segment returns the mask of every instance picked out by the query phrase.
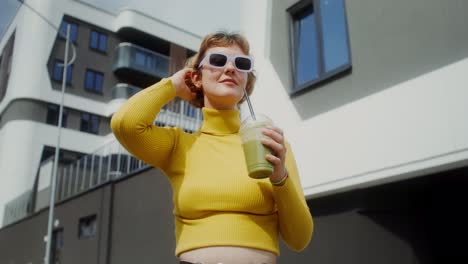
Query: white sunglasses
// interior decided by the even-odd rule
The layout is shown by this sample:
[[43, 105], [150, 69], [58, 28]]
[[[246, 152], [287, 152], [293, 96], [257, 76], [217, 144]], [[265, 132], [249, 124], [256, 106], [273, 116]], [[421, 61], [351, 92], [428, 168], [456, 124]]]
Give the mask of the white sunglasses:
[[207, 54], [200, 63], [198, 68], [200, 68], [204, 65], [208, 65], [215, 68], [225, 68], [228, 62], [232, 62], [237, 70], [241, 72], [251, 72], [253, 69], [253, 61], [251, 57], [246, 55], [230, 55], [220, 52], [213, 52]]

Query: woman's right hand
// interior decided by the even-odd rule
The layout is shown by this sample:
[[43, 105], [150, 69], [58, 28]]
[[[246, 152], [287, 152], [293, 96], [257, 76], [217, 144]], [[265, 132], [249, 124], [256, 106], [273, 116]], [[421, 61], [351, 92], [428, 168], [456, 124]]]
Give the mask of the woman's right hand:
[[170, 78], [176, 91], [176, 95], [184, 100], [189, 102], [196, 97], [196, 93], [192, 92], [190, 88], [187, 86], [186, 81], [187, 79], [191, 79], [192, 72], [193, 70], [189, 68], [185, 68], [181, 70], [180, 70], [172, 75]]

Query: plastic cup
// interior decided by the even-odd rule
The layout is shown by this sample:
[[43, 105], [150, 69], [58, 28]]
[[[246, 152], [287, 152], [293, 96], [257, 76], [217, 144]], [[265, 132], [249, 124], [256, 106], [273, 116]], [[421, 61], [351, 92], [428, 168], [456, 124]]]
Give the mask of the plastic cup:
[[269, 138], [262, 134], [262, 130], [265, 126], [273, 124], [272, 120], [265, 116], [258, 113], [255, 120], [250, 116], [241, 123], [240, 132], [241, 139], [246, 163], [249, 175], [251, 178], [260, 179], [269, 177], [273, 172], [273, 165], [264, 158], [267, 154], [271, 154], [271, 150], [262, 144], [262, 138]]

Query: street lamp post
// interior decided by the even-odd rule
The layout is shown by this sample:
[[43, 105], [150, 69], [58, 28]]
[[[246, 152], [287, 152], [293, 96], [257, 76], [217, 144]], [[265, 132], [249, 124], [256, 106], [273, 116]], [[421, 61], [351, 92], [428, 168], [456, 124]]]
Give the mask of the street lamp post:
[[63, 111], [64, 97], [67, 78], [67, 70], [68, 66], [72, 64], [75, 58], [76, 53], [74, 52], [72, 59], [68, 63], [68, 52], [70, 32], [70, 26], [68, 23], [66, 31], [66, 42], [64, 59], [63, 68], [62, 79], [61, 98], [59, 111], [58, 124], [58, 131], [57, 142], [55, 150], [55, 154], [51, 179], [50, 188], [49, 214], [48, 219], [48, 224], [46, 245], [45, 256], [45, 264], [50, 264], [50, 255], [51, 251], [52, 235], [54, 214], [54, 210], [56, 191], [56, 182], [59, 159], [59, 155], [61, 139], [61, 134], [63, 118]]

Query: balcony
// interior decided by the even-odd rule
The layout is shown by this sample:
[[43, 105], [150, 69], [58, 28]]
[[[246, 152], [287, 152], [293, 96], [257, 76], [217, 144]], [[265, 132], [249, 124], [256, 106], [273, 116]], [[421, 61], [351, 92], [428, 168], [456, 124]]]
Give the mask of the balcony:
[[123, 42], [116, 47], [116, 55], [114, 58], [113, 70], [119, 77], [130, 80], [140, 86], [145, 87], [150, 85], [169, 75], [169, 66], [170, 58], [167, 56], [144, 48], [131, 43]]
[[124, 83], [119, 83], [113, 87], [112, 92], [112, 99], [127, 99], [129, 98], [138, 92], [142, 90], [141, 88], [137, 87]]

